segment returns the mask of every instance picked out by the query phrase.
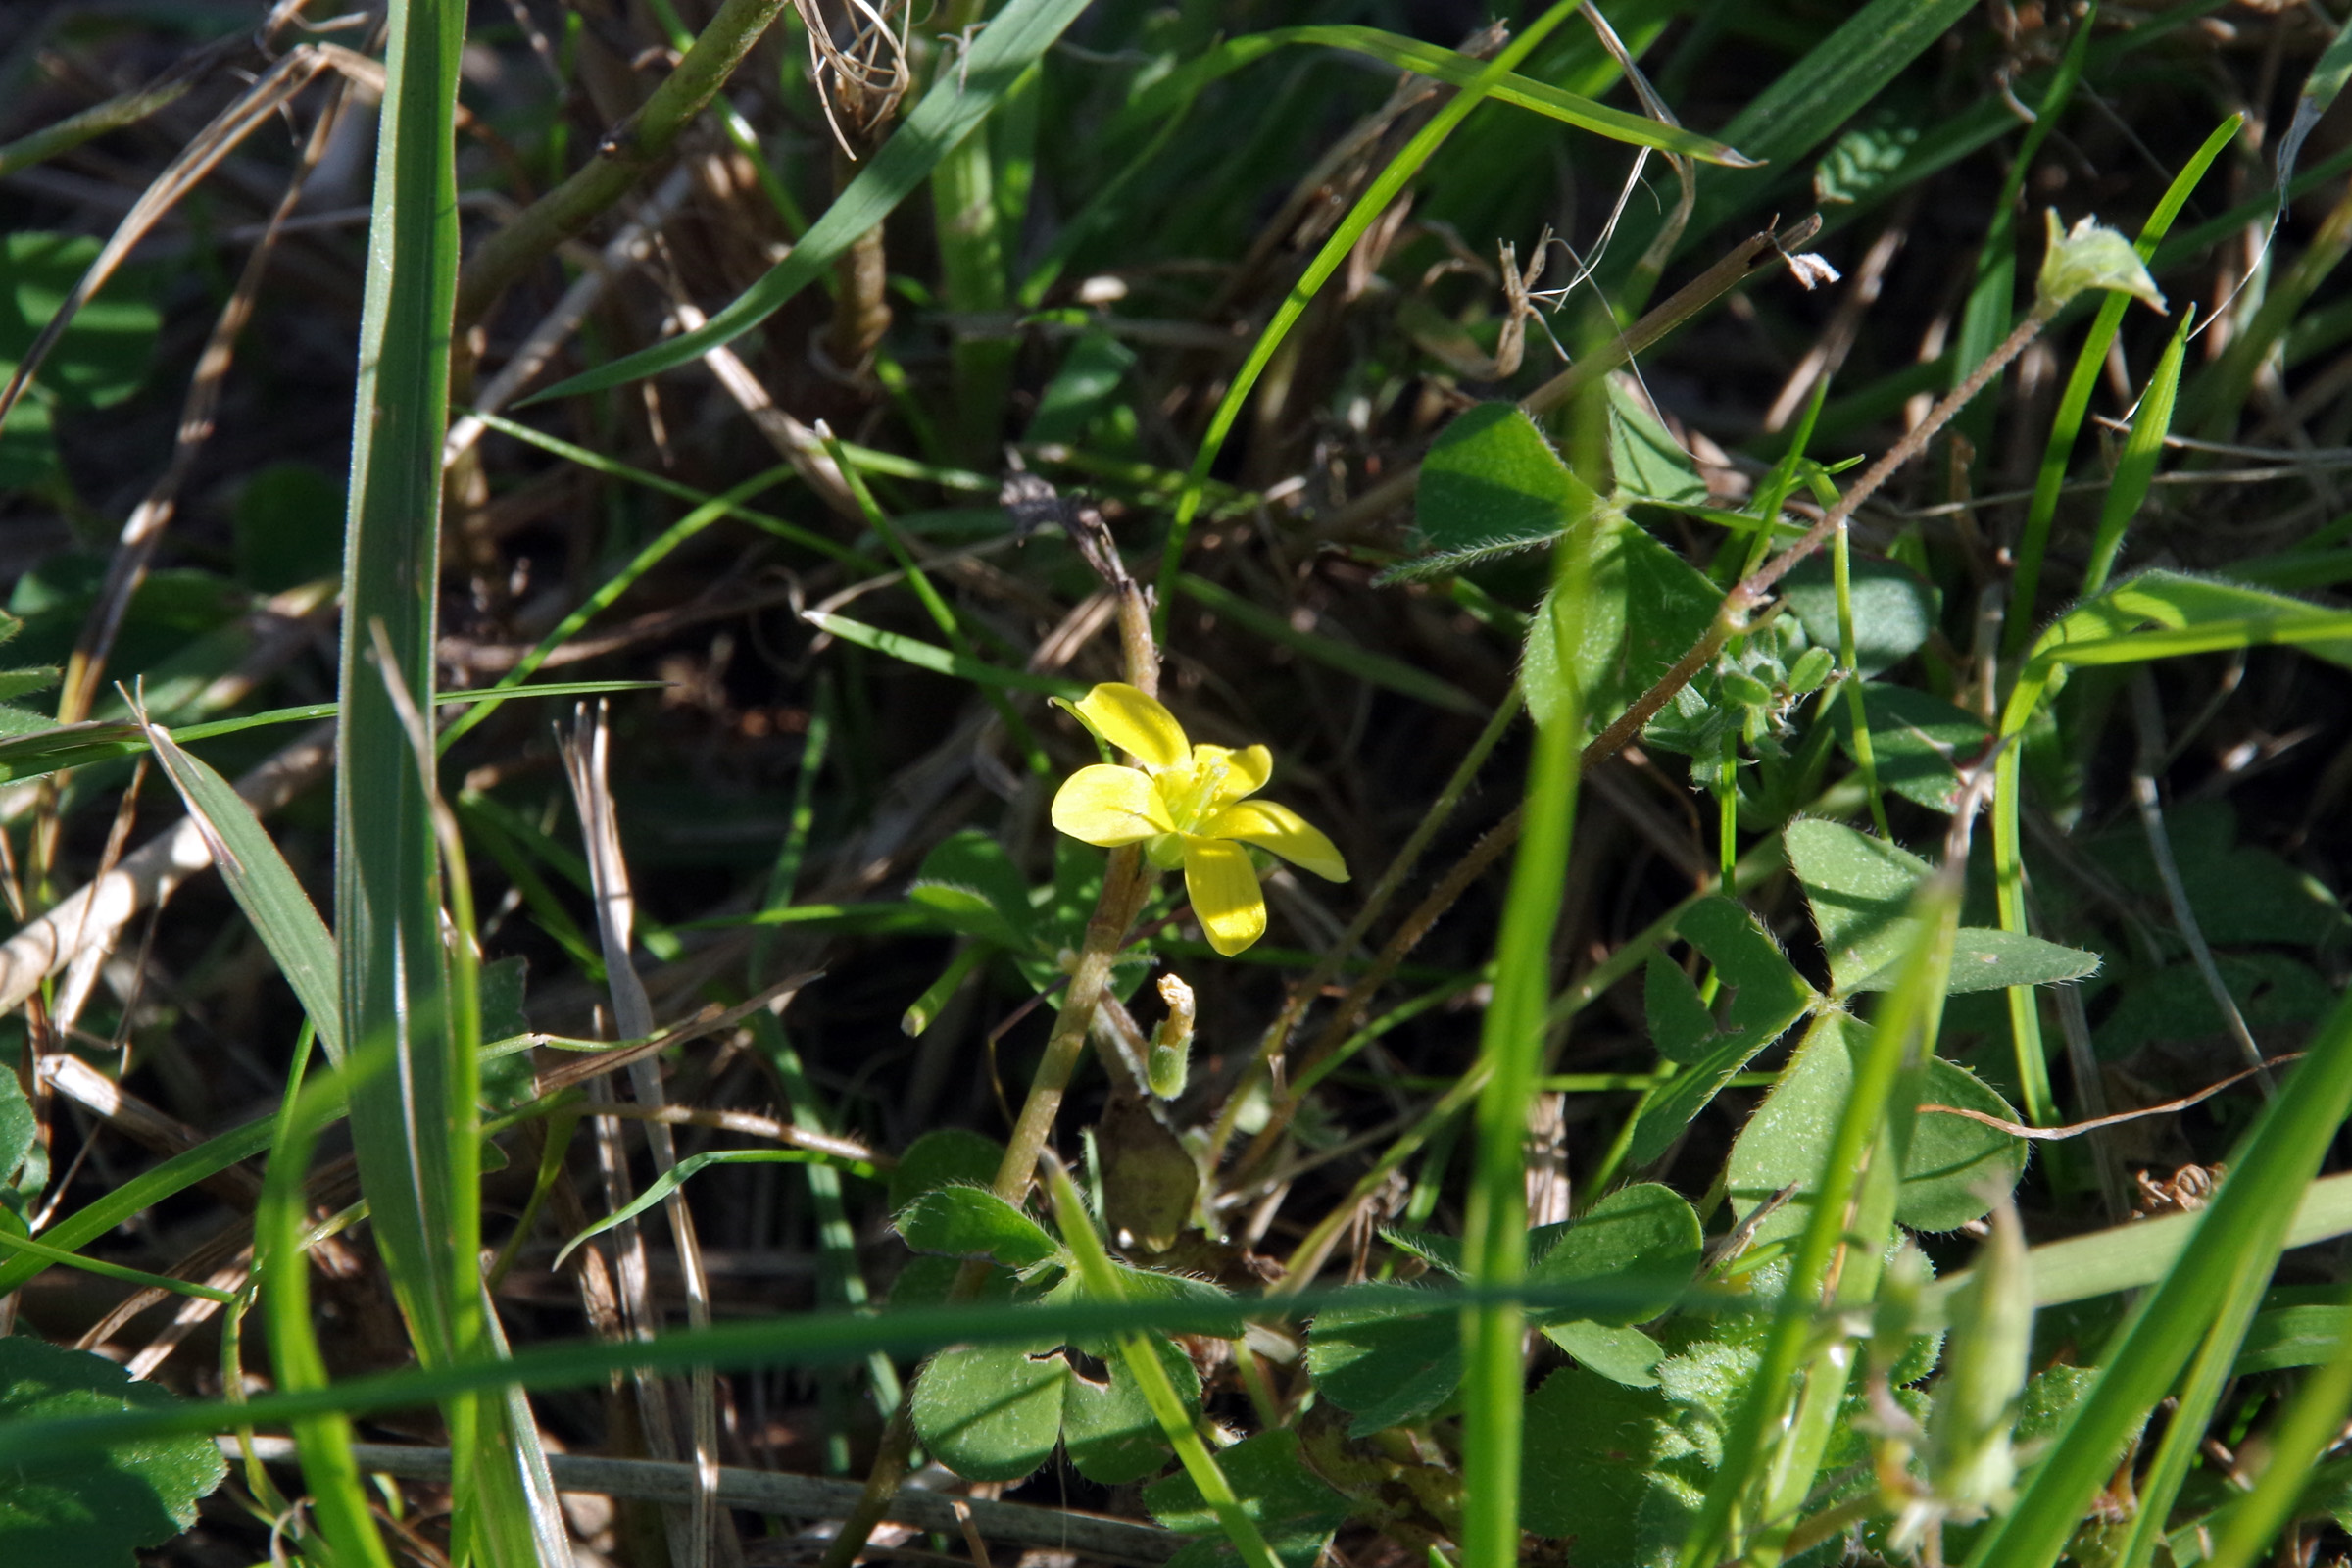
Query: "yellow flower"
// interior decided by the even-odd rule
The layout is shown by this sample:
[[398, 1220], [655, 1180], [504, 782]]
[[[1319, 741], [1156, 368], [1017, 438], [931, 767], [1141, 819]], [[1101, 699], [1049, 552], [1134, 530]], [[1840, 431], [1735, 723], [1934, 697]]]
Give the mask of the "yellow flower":
[[1193, 908], [1214, 950], [1227, 956], [1243, 952], [1264, 933], [1267, 912], [1254, 868], [1243, 844], [1254, 844], [1330, 881], [1349, 879], [1343, 858], [1328, 837], [1283, 806], [1246, 799], [1266, 784], [1273, 760], [1263, 744], [1240, 750], [1190, 742], [1166, 707], [1131, 684], [1099, 684], [1069, 709], [1094, 734], [1139, 760], [1140, 768], [1101, 763], [1081, 768], [1062, 784], [1051, 813], [1056, 829], [1084, 842], [1110, 848], [1141, 843], [1150, 861], [1163, 870], [1183, 868]]

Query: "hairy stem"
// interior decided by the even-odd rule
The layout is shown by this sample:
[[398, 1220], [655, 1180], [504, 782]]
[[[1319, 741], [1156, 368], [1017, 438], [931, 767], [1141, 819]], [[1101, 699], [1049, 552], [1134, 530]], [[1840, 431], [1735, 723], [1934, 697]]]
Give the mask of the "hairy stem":
[[[1054, 1028], [993, 1183], [996, 1196], [1016, 1206], [1024, 1204], [1069, 1083], [1081, 1058], [1119, 951], [1151, 888], [1152, 876], [1135, 846], [1111, 851], [1102, 891], [1066, 986]], [[901, 1400], [886, 1429], [862, 1494], [825, 1553], [820, 1568], [847, 1568], [860, 1554], [903, 1481], [915, 1440], [909, 1397]], [[1150, 633], [1150, 608], [1142, 592], [1127, 574], [1099, 517], [1073, 523], [1078, 532], [1101, 547], [1088, 557], [1117, 593], [1124, 673], [1129, 684], [1156, 696], [1159, 655]], [[984, 1258], [964, 1264], [950, 1293], [951, 1302], [977, 1297], [992, 1266]]]

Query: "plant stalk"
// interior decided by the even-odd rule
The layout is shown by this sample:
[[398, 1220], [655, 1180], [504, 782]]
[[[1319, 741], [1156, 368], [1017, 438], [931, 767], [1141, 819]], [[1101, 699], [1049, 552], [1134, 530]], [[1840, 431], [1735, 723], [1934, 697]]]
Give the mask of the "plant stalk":
[[456, 312], [458, 338], [482, 319], [504, 291], [564, 241], [574, 237], [670, 156], [683, 132], [704, 110], [782, 10], [787, 0], [726, 0], [676, 67], [635, 113], [609, 131], [590, 162], [491, 235], [467, 260], [459, 273]]

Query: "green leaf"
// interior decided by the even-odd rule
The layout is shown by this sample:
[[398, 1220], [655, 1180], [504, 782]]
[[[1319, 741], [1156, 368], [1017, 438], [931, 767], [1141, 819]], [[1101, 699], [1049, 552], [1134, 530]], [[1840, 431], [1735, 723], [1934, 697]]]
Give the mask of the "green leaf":
[[909, 1247], [917, 1250], [963, 1257], [988, 1256], [1014, 1269], [1023, 1269], [1059, 1257], [1062, 1249], [1054, 1237], [1025, 1213], [985, 1188], [948, 1185], [924, 1193], [896, 1214], [893, 1225]]
[[[1123, 1485], [1153, 1473], [1166, 1463], [1168, 1452], [1165, 1437], [1145, 1396], [1121, 1357], [1104, 1357], [1101, 1382], [1076, 1370], [1065, 1383], [1062, 1401], [1062, 1438], [1071, 1463], [1089, 1479], [1103, 1485]], [[1190, 1411], [1197, 1416], [1200, 1405], [1200, 1374], [1188, 1354], [1172, 1341], [1157, 1334], [1144, 1336]]]
[[[1875, 683], [1863, 686], [1862, 698], [1874, 755], [1876, 775], [1881, 786], [1933, 810], [1949, 812], [1958, 806], [1960, 782], [1954, 761], [1973, 761], [1984, 755], [1990, 732], [1976, 716], [1930, 694], [1908, 687]], [[1830, 716], [1839, 745], [1850, 759], [1854, 754], [1852, 718], [1849, 704], [1832, 704]]]
[[1083, 444], [1097, 418], [1120, 406], [1113, 401], [1122, 381], [1138, 363], [1135, 352], [1106, 332], [1091, 331], [1080, 335], [1070, 346], [1058, 370], [1041, 394], [1025, 439], [1031, 446], [1048, 443]]
[[906, 889], [909, 902], [936, 912], [949, 929], [1017, 952], [1029, 945], [1004, 918], [996, 904], [983, 891], [963, 885], [917, 880]]
[[[1314, 1568], [1331, 1537], [1351, 1513], [1350, 1502], [1305, 1463], [1297, 1432], [1278, 1427], [1255, 1435], [1217, 1452], [1217, 1461], [1247, 1513], [1288, 1568]], [[1190, 1477], [1180, 1473], [1143, 1489], [1143, 1500], [1156, 1521], [1172, 1531], [1210, 1538], [1186, 1548], [1170, 1564], [1205, 1568], [1239, 1559], [1222, 1541], [1216, 1516]]]
[[[2027, 1157], [2026, 1143], [1971, 1117], [1923, 1110], [1914, 1121], [1896, 1211], [1897, 1221], [1915, 1230], [1934, 1232], [1953, 1231], [1990, 1212], [1981, 1191], [1988, 1177], [2008, 1189], [2021, 1177]], [[1921, 1090], [1921, 1103], [1948, 1105], [2015, 1122], [2018, 1114], [1996, 1092], [1956, 1063], [1937, 1058], [1930, 1061]]]
[[[0, 1561], [89, 1568], [133, 1564], [136, 1548], [158, 1546], [194, 1525], [198, 1500], [214, 1491], [225, 1474], [225, 1464], [210, 1437], [195, 1435], [121, 1444], [106, 1450], [103, 1462], [83, 1453], [51, 1464], [20, 1460], [0, 1469]], [[95, 1354], [59, 1348], [27, 1336], [0, 1338], [0, 1425], [48, 1418], [86, 1417], [178, 1403], [153, 1383], [131, 1381], [119, 1365]]]
[[1644, 1007], [1653, 1046], [1664, 1059], [1689, 1065], [1700, 1061], [1713, 1050], [1718, 1032], [1715, 1019], [1702, 1001], [1696, 988], [1681, 967], [1661, 954], [1653, 953], [1646, 961], [1644, 973]]
[[[2096, 953], [2068, 948], [2036, 938], [1992, 928], [1963, 927], [1958, 930], [1946, 989], [1954, 995], [2027, 985], [2069, 983], [2095, 974], [2102, 960]], [[1885, 989], [1875, 980], [1864, 989]], [[1894, 977], [1887, 975], [1885, 983], [1890, 987]]]
[[[41, 665], [0, 670], [0, 700], [10, 699], [49, 689], [57, 684], [63, 672], [55, 665]], [[50, 720], [40, 719], [40, 723], [47, 724]]]
[[997, 839], [980, 830], [967, 828], [949, 835], [926, 855], [917, 873], [918, 883], [943, 883], [972, 889], [981, 895], [1022, 942], [1029, 938], [1032, 910], [1028, 885]]
[[1349, 1290], [1314, 1317], [1305, 1362], [1320, 1395], [1355, 1417], [1349, 1431], [1357, 1437], [1410, 1422], [1432, 1411], [1452, 1395], [1463, 1373], [1461, 1331], [1453, 1314], [1429, 1312], [1427, 1292], [1402, 1287], [1370, 1285]]
[[925, 1193], [955, 1185], [985, 1186], [992, 1184], [1004, 1151], [999, 1143], [973, 1130], [958, 1128], [939, 1128], [918, 1136], [901, 1154], [897, 1166], [889, 1173], [889, 1199], [892, 1212], [902, 1211]]
[[819, 277], [858, 239], [881, 223], [986, 117], [1086, 8], [1087, 0], [1012, 0], [980, 30], [952, 73], [944, 71], [895, 133], [776, 267], [701, 327], [564, 381], [529, 401], [601, 390], [686, 365], [752, 330]]
[[1381, 581], [1451, 571], [1478, 561], [1548, 544], [1595, 509], [1599, 498], [1570, 471], [1533, 420], [1512, 402], [1489, 402], [1462, 412], [1442, 431], [1424, 460], [1415, 504], [1415, 525], [1424, 556], [1385, 573]]
[[[1728, 1031], [1708, 1033], [1692, 1057], [1674, 1057], [1660, 1041], [1661, 1053], [1690, 1065], [1651, 1098], [1643, 1109], [1628, 1152], [1636, 1166], [1657, 1158], [1735, 1075], [1821, 1000], [1795, 971], [1769, 933], [1738, 902], [1716, 896], [1693, 905], [1677, 922], [1677, 932], [1704, 953], [1731, 993]], [[1673, 979], [1688, 991], [1690, 1004], [1698, 1002], [1695, 992], [1678, 968]]]
[[1608, 440], [1611, 466], [1619, 502], [1648, 500], [1671, 505], [1702, 506], [1708, 502], [1708, 491], [1691, 459], [1640, 397], [1636, 396], [1622, 376], [1608, 378]]
[[1581, 1284], [1606, 1281], [1628, 1291], [1651, 1293], [1627, 1301], [1620, 1310], [1604, 1314], [1584, 1314], [1591, 1321], [1617, 1328], [1651, 1319], [1669, 1309], [1691, 1284], [1702, 1258], [1703, 1239], [1699, 1222], [1690, 1203], [1666, 1186], [1639, 1182], [1609, 1195], [1578, 1218], [1530, 1271], [1530, 1278], [1547, 1284]]
[[2254, 1318], [2240, 1346], [2230, 1376], [2239, 1378], [2262, 1372], [2324, 1364], [2337, 1352], [2347, 1328], [2352, 1326], [2352, 1307], [2329, 1304], [2299, 1304], [2263, 1311]]
[[932, 1455], [966, 1480], [1014, 1482], [1034, 1472], [1050, 1457], [1058, 1439], [1062, 1418], [1063, 1386], [1072, 1374], [1068, 1361], [1049, 1341], [1028, 1345], [991, 1345], [955, 1348], [942, 1352], [924, 1366], [913, 1389], [911, 1412], [915, 1432]]
[[1659, 1384], [1655, 1369], [1664, 1356], [1664, 1347], [1638, 1328], [1607, 1326], [1585, 1319], [1543, 1326], [1544, 1336], [1589, 1370], [1628, 1388], [1654, 1388]]
[[[2105, 1060], [2119, 1060], [2155, 1042], [2190, 1042], [2219, 1038], [2229, 1030], [2199, 967], [2187, 961], [2134, 974], [2116, 988], [2116, 1003], [2092, 1032], [2095, 1055]], [[2308, 965], [2286, 955], [2255, 951], [2215, 955], [2216, 967], [2246, 1024], [2260, 1035], [2318, 1021], [2331, 1009], [2337, 993]]]
[[1911, 150], [1921, 142], [1922, 129], [1917, 122], [1881, 111], [1841, 134], [1817, 164], [1813, 179], [1815, 199], [1824, 204], [1853, 204], [1871, 199], [1903, 165]]
[[1551, 723], [1565, 705], [1560, 647], [1570, 645], [1587, 722], [1596, 728], [1614, 717], [1666, 673], [1706, 630], [1720, 606], [1721, 594], [1705, 576], [1613, 508], [1596, 510], [1568, 537], [1589, 556], [1581, 576], [1586, 595], [1578, 606], [1563, 605], [1555, 594], [1547, 595], [1531, 624], [1521, 674], [1530, 711], [1538, 724]]
[[1718, 896], [1697, 901], [1676, 921], [1676, 933], [1699, 949], [1733, 993], [1728, 1015], [1735, 1029], [1763, 1034], [1768, 1044], [1820, 999], [1795, 971], [1777, 942], [1750, 911], [1734, 900]]
[[27, 1153], [34, 1146], [37, 1136], [37, 1120], [27, 1098], [14, 1070], [0, 1069], [0, 1186], [13, 1182]]
[[1642, 1166], [1664, 1154], [1684, 1129], [1707, 1107], [1721, 1091], [1769, 1042], [1758, 1042], [1742, 1032], [1721, 1037], [1723, 1042], [1654, 1094], [1642, 1110], [1627, 1152], [1630, 1164]]
[[1644, 1496], [1654, 1484], [1650, 1469], [1666, 1436], [1667, 1404], [1657, 1394], [1625, 1386], [1582, 1368], [1556, 1370], [1527, 1400], [1522, 1467], [1523, 1519], [1528, 1530], [1571, 1541], [1574, 1562], [1600, 1564], [1634, 1563], [1642, 1557], [1638, 1521]]
[[[1729, 1197], [1741, 1217], [1788, 1186], [1797, 1186], [1797, 1194], [1762, 1222], [1756, 1234], [1760, 1242], [1793, 1235], [1803, 1228], [1810, 1209], [1807, 1194], [1815, 1188], [1852, 1079], [1854, 1057], [1866, 1048], [1868, 1025], [1847, 1013], [1825, 1014], [1807, 1034], [1775, 1088], [1737, 1139], [1725, 1173]], [[2013, 1187], [2025, 1164], [2024, 1143], [1970, 1118], [1924, 1111], [1915, 1120], [1894, 1216], [1913, 1229], [1951, 1230], [1989, 1211], [1980, 1189], [1988, 1178]], [[2015, 1121], [2015, 1113], [1988, 1088], [1952, 1063], [1935, 1057], [1927, 1065], [1921, 1102], [1956, 1105]]]
[[[2237, 815], [2227, 800], [2180, 802], [2166, 808], [2167, 828], [2180, 877], [2207, 942], [2219, 947], [2259, 944], [2327, 949], [2341, 940], [2351, 922], [2326, 886], [2268, 849], [2238, 842]], [[2134, 820], [2090, 840], [2083, 848], [2103, 870], [2132, 892], [2161, 906], [2167, 894], [2149, 855], [2144, 829]]]
[[[98, 409], [119, 403], [139, 389], [148, 372], [161, 317], [154, 300], [158, 270], [134, 264], [117, 271], [103, 291], [85, 303], [42, 365], [36, 382], [68, 407]], [[61, 309], [105, 246], [93, 236], [21, 230], [0, 238], [0, 375], [12, 374], [40, 332]], [[11, 413], [12, 428], [22, 413]]]
[[1461, 1245], [1458, 1238], [1428, 1232], [1385, 1226], [1379, 1231], [1383, 1239], [1455, 1279], [1462, 1278]]
[[[1909, 567], [1890, 560], [1855, 555], [1851, 562], [1849, 595], [1853, 614], [1857, 670], [1865, 679], [1884, 672], [1923, 646], [1936, 625], [1940, 605], [1936, 590]], [[1792, 569], [1783, 581], [1782, 595], [1813, 645], [1836, 649], [1840, 645], [1839, 623], [1833, 564], [1818, 554]]]
[[[1803, 818], [1790, 824], [1783, 835], [1792, 870], [1804, 888], [1829, 961], [1836, 993], [1890, 989], [1917, 935], [1916, 921], [1908, 914], [1913, 888], [1931, 871], [1927, 863], [1902, 849], [1840, 824]], [[1956, 993], [2081, 979], [2097, 970], [2099, 956], [2016, 933], [1981, 928], [1962, 928], [1958, 933], [1947, 990]]]

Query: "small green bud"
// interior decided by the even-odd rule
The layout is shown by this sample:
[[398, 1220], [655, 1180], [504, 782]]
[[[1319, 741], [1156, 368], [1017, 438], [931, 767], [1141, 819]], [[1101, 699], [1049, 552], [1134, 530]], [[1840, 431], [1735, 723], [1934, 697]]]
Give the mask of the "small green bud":
[[2134, 296], [2163, 314], [2167, 303], [2128, 237], [2086, 216], [2069, 231], [2062, 231], [2055, 210], [2045, 210], [2048, 243], [2038, 279], [2036, 310], [2046, 317], [2087, 288], [2115, 290]]
[[1727, 699], [1742, 707], [1757, 708], [1769, 706], [1773, 700], [1772, 689], [1763, 682], [1743, 672], [1726, 670], [1721, 677], [1722, 690]]
[[1790, 692], [1800, 695], [1815, 691], [1822, 686], [1834, 666], [1835, 657], [1831, 649], [1816, 646], [1800, 656], [1789, 671], [1787, 684]]
[[1184, 1092], [1189, 1076], [1189, 1049], [1194, 1026], [1196, 1006], [1194, 994], [1188, 984], [1172, 973], [1161, 975], [1156, 985], [1169, 1013], [1153, 1034], [1147, 1064], [1147, 1082], [1152, 1094], [1163, 1100], [1173, 1100]]

